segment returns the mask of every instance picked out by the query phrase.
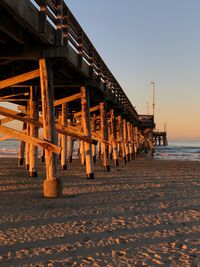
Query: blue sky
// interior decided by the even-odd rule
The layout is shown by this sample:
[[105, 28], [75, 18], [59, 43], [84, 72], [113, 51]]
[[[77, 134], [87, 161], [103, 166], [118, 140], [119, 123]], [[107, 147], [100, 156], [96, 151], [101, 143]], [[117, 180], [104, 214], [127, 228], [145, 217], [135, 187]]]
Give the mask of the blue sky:
[[170, 139], [193, 138], [200, 138], [200, 45], [200, 18], [199, 14], [200, 8], [200, 0], [123, 0], [65, 0], [67, 4], [108, 66], [139, 113], [147, 113], [147, 102], [152, 103], [152, 90], [151, 81], [155, 81], [156, 85], [156, 119], [157, 127], [161, 130], [166, 121]]

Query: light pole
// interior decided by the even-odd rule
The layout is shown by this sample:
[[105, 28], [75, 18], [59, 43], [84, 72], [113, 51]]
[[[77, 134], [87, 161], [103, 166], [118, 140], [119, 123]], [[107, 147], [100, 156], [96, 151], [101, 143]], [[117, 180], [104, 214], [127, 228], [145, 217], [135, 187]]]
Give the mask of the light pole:
[[153, 100], [152, 104], [153, 112], [153, 117], [155, 114], [155, 82], [151, 82], [151, 83], [153, 90]]
[[145, 103], [147, 104], [147, 115], [149, 115], [149, 102]]

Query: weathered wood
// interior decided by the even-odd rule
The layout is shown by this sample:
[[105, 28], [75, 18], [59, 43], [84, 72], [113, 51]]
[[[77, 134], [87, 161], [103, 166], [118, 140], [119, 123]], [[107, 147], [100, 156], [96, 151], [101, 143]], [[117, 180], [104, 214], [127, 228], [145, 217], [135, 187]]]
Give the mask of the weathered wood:
[[134, 156], [133, 155], [133, 134], [132, 130], [133, 128], [130, 122], [127, 123], [128, 138], [129, 151], [130, 155], [130, 158], [132, 161]]
[[56, 45], [58, 46], [62, 46], [63, 44], [63, 33], [62, 29], [63, 19], [63, 0], [57, 0], [56, 3], [56, 24], [57, 28], [56, 35]]
[[12, 77], [4, 80], [0, 81], [0, 90], [4, 88], [9, 87], [13, 85], [18, 84], [24, 82], [28, 80], [34, 79], [39, 77], [40, 74], [39, 69], [37, 69], [32, 71], [31, 71], [23, 74]]
[[[83, 133], [90, 138], [91, 138], [90, 118], [89, 113], [89, 98], [88, 91], [86, 87], [82, 86], [81, 89], [81, 99], [82, 117], [82, 121]], [[87, 179], [94, 179], [94, 173], [92, 157], [92, 151], [91, 144], [87, 143], [84, 144], [85, 148], [86, 166]]]
[[98, 141], [97, 148], [98, 154], [98, 158], [100, 162], [101, 159], [101, 154], [102, 156], [101, 149], [101, 143], [102, 142]]
[[[24, 157], [25, 147], [25, 141], [21, 141], [20, 146], [18, 158], [18, 165], [20, 165], [18, 166], [23, 165], [24, 161]], [[22, 130], [26, 130], [26, 125], [27, 127], [26, 123], [23, 123]]]
[[12, 137], [8, 134], [6, 134], [0, 137], [0, 141], [4, 141], [10, 139]]
[[80, 141], [80, 161], [82, 166], [86, 165], [85, 164], [85, 146], [83, 141]]
[[56, 106], [71, 102], [72, 101], [76, 100], [80, 98], [81, 98], [81, 94], [79, 93], [72, 95], [58, 100], [54, 101], [54, 107], [56, 107]]
[[[39, 108], [37, 100], [37, 87], [35, 86], [31, 86], [30, 89], [30, 99], [29, 103], [30, 113], [30, 118], [36, 120], [36, 122], [39, 118]], [[29, 161], [30, 159], [29, 166], [29, 172], [31, 177], [37, 177], [37, 165], [38, 149], [35, 145], [31, 143], [30, 146], [30, 152]], [[37, 138], [38, 136], [38, 127], [37, 127], [32, 124], [30, 124], [30, 136], [35, 137]]]
[[[93, 114], [91, 122], [91, 127], [92, 133], [95, 133], [96, 129], [96, 123], [95, 116], [97, 115]], [[96, 144], [92, 144], [92, 153], [93, 161], [95, 164], [96, 160]], [[92, 137], [93, 139], [93, 136]]]
[[[66, 135], [62, 134], [61, 137], [61, 149], [62, 147], [61, 154], [61, 164], [62, 170], [66, 170], [67, 168], [67, 139]], [[67, 126], [68, 110], [67, 104], [65, 103], [66, 104], [62, 104], [62, 110], [61, 119], [61, 123], [63, 126]]]
[[[105, 101], [100, 103], [100, 109], [101, 127], [101, 138], [105, 140], [108, 140], [108, 133], [107, 116], [107, 108], [106, 103]], [[102, 145], [103, 159], [103, 163], [104, 171], [110, 171], [110, 167], [108, 161], [108, 148], [107, 144], [103, 142]]]
[[126, 119], [123, 119], [123, 129], [124, 143], [125, 153], [126, 161], [130, 161], [129, 149], [128, 138], [127, 123]]
[[[28, 142], [26, 142], [25, 147], [25, 162], [26, 170], [29, 170], [30, 156], [30, 143]], [[30, 135], [30, 125], [28, 122], [26, 125], [26, 133], [29, 137]]]
[[35, 145], [35, 146], [39, 146], [55, 153], [59, 154], [61, 149], [57, 146], [49, 142], [42, 140], [38, 138], [32, 137], [25, 133], [23, 133], [17, 130], [12, 129], [8, 127], [1, 125], [0, 126], [0, 133], [3, 134], [8, 134], [13, 138], [15, 138], [19, 140], [22, 140], [30, 144], [31, 143]]
[[134, 131], [133, 135], [134, 133], [134, 159], [136, 159], [137, 155], [138, 147], [137, 132], [137, 127], [134, 127], [133, 129]]
[[111, 113], [111, 136], [112, 144], [113, 154], [113, 158], [115, 165], [115, 166], [119, 166], [118, 153], [117, 140], [117, 136], [116, 121], [114, 113], [114, 111], [112, 108]]
[[[32, 119], [27, 115], [24, 113], [19, 113], [15, 111], [8, 109], [4, 107], [0, 107], [0, 115], [6, 116], [24, 122], [35, 125], [35, 126], [39, 127], [43, 127], [43, 122], [41, 122], [41, 119], [43, 118], [39, 118], [39, 121]], [[71, 126], [66, 127], [62, 125], [58, 122], [56, 122], [55, 125], [56, 131], [59, 133], [67, 135], [84, 140], [85, 142], [92, 143], [96, 143], [94, 140], [96, 140], [95, 136], [93, 141], [92, 139], [87, 136], [83, 135], [85, 134], [78, 131], [78, 130]], [[4, 119], [1, 120], [4, 121]], [[6, 121], [7, 123], [7, 120]]]
[[123, 125], [123, 121], [121, 115], [119, 115], [118, 118], [119, 136], [120, 140], [120, 147], [122, 160], [125, 165], [127, 163], [126, 158], [125, 152], [124, 139]]
[[[53, 72], [52, 65], [50, 61], [46, 62], [45, 58], [39, 60], [40, 72], [41, 93], [42, 103], [43, 125], [44, 129], [43, 131], [44, 139], [54, 144], [56, 143], [56, 133], [54, 123], [55, 125], [54, 118], [54, 109], [53, 102], [54, 104], [53, 89]], [[62, 187], [61, 182], [56, 176], [56, 155], [49, 150], [45, 150], [46, 175], [46, 179], [44, 183], [44, 196], [49, 197], [59, 197], [62, 193]]]
[[72, 163], [73, 155], [73, 149], [74, 141], [72, 137], [70, 136], [68, 136], [68, 148], [69, 146], [68, 151], [68, 158], [70, 163]]
[[[89, 111], [90, 113], [96, 111], [100, 109], [100, 107], [98, 104], [97, 106], [90, 108]], [[82, 111], [78, 112], [77, 111], [74, 115], [74, 117], [78, 117], [82, 115]]]
[[40, 4], [39, 17], [39, 32], [41, 33], [45, 33], [46, 27], [47, 10], [47, 0], [40, 0]]

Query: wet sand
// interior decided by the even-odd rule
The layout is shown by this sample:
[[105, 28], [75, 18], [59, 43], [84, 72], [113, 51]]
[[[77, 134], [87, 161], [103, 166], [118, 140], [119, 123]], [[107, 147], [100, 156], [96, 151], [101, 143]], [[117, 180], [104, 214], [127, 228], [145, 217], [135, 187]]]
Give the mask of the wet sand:
[[57, 199], [46, 199], [42, 197], [42, 185], [44, 178], [44, 166], [40, 162], [39, 173], [40, 178], [29, 178], [28, 174], [24, 167], [17, 168], [17, 159], [0, 159], [0, 266], [80, 266], [84, 267], [89, 266], [99, 267], [128, 266], [200, 266], [200, 162], [178, 161], [163, 161], [147, 159], [139, 159], [117, 168], [111, 166], [111, 173], [104, 173], [98, 165], [95, 172], [96, 180], [89, 180], [85, 178], [84, 168], [79, 165], [77, 161], [72, 163], [66, 172], [59, 170], [58, 175], [62, 178], [64, 197]]

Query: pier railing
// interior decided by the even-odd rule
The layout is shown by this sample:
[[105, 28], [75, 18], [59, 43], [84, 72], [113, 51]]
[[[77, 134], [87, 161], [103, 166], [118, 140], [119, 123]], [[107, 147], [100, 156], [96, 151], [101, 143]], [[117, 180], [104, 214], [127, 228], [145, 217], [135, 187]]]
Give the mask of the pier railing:
[[58, 46], [69, 46], [76, 52], [78, 65], [81, 68], [83, 61], [88, 65], [89, 69], [89, 78], [91, 78], [99, 80], [106, 85], [107, 90], [109, 95], [111, 94], [114, 99], [119, 105], [123, 106], [126, 111], [135, 118], [138, 118], [138, 115], [128, 98], [119, 84], [111, 72], [108, 68], [103, 60], [84, 31], [67, 6], [63, 0], [29, 0], [32, 5], [39, 11], [39, 26], [41, 33], [45, 33], [45, 27], [46, 23], [50, 23], [55, 31], [55, 44]]

